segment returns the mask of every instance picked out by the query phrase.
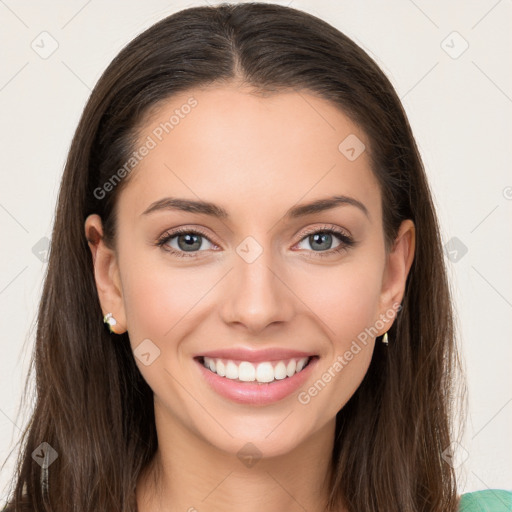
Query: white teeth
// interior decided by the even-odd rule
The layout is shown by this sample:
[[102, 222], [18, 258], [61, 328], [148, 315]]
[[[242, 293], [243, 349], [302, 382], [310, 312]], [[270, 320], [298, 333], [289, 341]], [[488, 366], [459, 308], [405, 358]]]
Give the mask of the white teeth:
[[246, 362], [241, 362], [238, 368], [238, 379], [242, 381], [247, 382], [254, 381], [256, 377], [256, 372], [253, 364]]
[[272, 382], [274, 379], [274, 370], [270, 362], [264, 362], [259, 364], [258, 363], [256, 374], [256, 380], [259, 382]]
[[304, 367], [306, 365], [307, 359], [308, 358], [301, 358], [297, 364], [296, 372], [300, 372]]
[[[239, 372], [238, 367], [234, 362], [230, 361], [229, 360], [226, 366], [226, 373], [225, 377], [229, 379], [234, 379], [232, 380], [238, 379], [238, 374]], [[209, 359], [210, 358], [205, 358], [205, 363], [207, 359]]]
[[262, 362], [254, 364], [246, 361], [243, 361], [238, 364], [231, 360], [224, 361], [220, 359], [216, 359], [204, 357], [203, 365], [211, 371], [231, 380], [239, 380], [243, 382], [253, 382], [268, 383], [277, 380], [281, 380], [290, 377], [304, 369], [310, 358], [293, 359], [289, 360], [287, 365], [285, 361], [279, 361], [275, 366], [270, 362]]
[[287, 372], [286, 365], [281, 360], [276, 366], [274, 369], [274, 376], [276, 380], [281, 380], [287, 377]]
[[226, 374], [225, 366], [222, 360], [217, 360], [216, 365], [216, 373], [220, 376], [224, 377]]
[[287, 376], [290, 377], [294, 375], [296, 370], [296, 362], [293, 358], [288, 364], [287, 367]]

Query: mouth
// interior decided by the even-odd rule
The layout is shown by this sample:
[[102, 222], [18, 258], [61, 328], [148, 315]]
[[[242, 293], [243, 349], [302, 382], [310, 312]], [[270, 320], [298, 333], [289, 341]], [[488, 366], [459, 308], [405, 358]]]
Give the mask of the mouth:
[[314, 356], [285, 358], [285, 359], [254, 362], [240, 360], [199, 356], [195, 358], [200, 364], [210, 372], [222, 378], [239, 383], [271, 384], [277, 381], [283, 381], [291, 378], [305, 370], [319, 356], [313, 355]]
[[288, 398], [293, 395], [311, 379], [319, 362], [320, 355], [308, 352], [280, 347], [273, 347], [253, 349], [246, 347], [235, 347], [213, 350], [193, 356], [201, 381], [212, 391], [221, 397], [230, 401], [250, 406], [264, 406], [273, 404]]

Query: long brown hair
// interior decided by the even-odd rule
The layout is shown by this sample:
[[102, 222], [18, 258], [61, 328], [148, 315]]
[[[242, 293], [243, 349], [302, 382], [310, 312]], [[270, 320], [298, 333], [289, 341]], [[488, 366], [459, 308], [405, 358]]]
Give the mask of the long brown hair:
[[[90, 251], [84, 233], [84, 221], [91, 212], [102, 216], [106, 241], [116, 240], [116, 200], [126, 178], [106, 194], [96, 193], [128, 160], [143, 116], [159, 102], [189, 88], [238, 81], [266, 93], [301, 89], [331, 101], [364, 130], [370, 141], [371, 167], [381, 186], [384, 231], [389, 249], [404, 218], [413, 220], [416, 227], [416, 254], [406, 285], [401, 311], [389, 332], [389, 347], [377, 342], [366, 378], [337, 416], [329, 506], [335, 511], [342, 503], [351, 512], [453, 512], [458, 508], [455, 472], [443, 455], [453, 440], [452, 418], [458, 409], [460, 364], [455, 342], [453, 314], [438, 224], [425, 172], [405, 112], [389, 80], [370, 57], [350, 39], [329, 24], [300, 10], [260, 2], [189, 8], [169, 16], [139, 35], [121, 51], [101, 76], [88, 101], [72, 141], [61, 184], [44, 287], [38, 313], [36, 341], [32, 364], [36, 377], [35, 406], [29, 423], [22, 436], [12, 499], [13, 510], [23, 510], [21, 503], [29, 503], [32, 511], [54, 510], [59, 512], [136, 511], [134, 492], [138, 475], [149, 464], [157, 448], [152, 392], [135, 363], [128, 336], [110, 334], [103, 324]], [[51, 459], [52, 448], [58, 456], [51, 464], [41, 465], [32, 455], [36, 449]]]

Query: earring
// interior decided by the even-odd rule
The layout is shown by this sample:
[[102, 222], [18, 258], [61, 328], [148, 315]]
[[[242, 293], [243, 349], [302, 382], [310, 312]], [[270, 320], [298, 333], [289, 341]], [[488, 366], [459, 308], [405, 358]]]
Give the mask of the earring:
[[110, 333], [115, 333], [111, 327], [117, 324], [117, 322], [113, 316], [112, 313], [108, 313], [104, 316], [103, 321], [106, 325], [107, 323]]
[[382, 340], [382, 343], [386, 345], [387, 347], [388, 343], [388, 333], [386, 333], [388, 332], [384, 333]]

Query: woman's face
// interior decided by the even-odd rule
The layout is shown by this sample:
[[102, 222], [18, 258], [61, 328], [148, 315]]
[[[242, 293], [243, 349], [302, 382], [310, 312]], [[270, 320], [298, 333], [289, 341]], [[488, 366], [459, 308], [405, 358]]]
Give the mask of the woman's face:
[[[181, 432], [233, 454], [249, 442], [267, 456], [283, 454], [322, 432], [333, 432], [335, 416], [361, 384], [371, 359], [376, 337], [388, 330], [402, 296], [413, 253], [414, 233], [411, 221], [404, 222], [392, 253], [385, 252], [380, 189], [371, 169], [366, 135], [332, 104], [305, 92], [291, 92], [263, 97], [250, 94], [248, 90], [229, 86], [190, 90], [162, 103], [143, 124], [136, 149], [137, 164], [119, 197], [116, 253], [100, 243], [94, 247], [97, 286], [103, 311], [114, 313], [117, 333], [127, 329], [139, 370], [154, 392], [156, 414], [171, 432]], [[95, 228], [101, 233], [99, 218], [91, 215], [85, 229]], [[297, 373], [305, 356], [310, 363]], [[219, 375], [201, 363], [214, 366]]]

